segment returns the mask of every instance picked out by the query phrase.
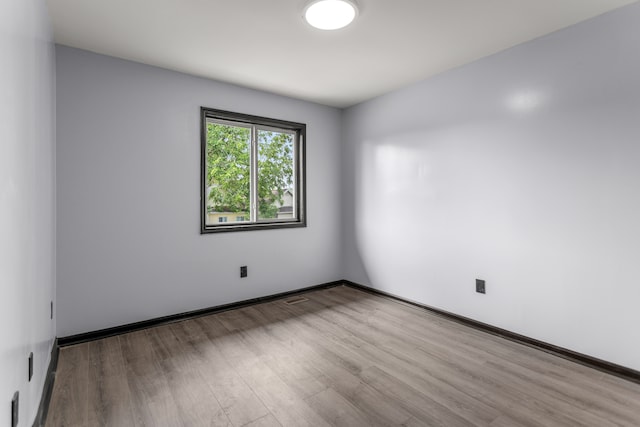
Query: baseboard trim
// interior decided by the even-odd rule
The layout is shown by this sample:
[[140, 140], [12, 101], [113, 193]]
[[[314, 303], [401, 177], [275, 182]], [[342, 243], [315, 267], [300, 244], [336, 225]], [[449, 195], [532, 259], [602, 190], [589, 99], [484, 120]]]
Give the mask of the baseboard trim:
[[58, 361], [59, 349], [58, 339], [56, 338], [53, 343], [51, 351], [51, 355], [46, 375], [40, 402], [36, 416], [32, 427], [41, 427], [45, 425], [54, 385]]
[[96, 340], [162, 325], [181, 321], [239, 308], [284, 298], [295, 295], [312, 291], [334, 287], [342, 285], [345, 281], [339, 280], [294, 290], [222, 305], [166, 316], [151, 319], [85, 333], [58, 338], [58, 346], [63, 347]]
[[[366, 292], [385, 297], [426, 310], [464, 325], [522, 344], [526, 345], [620, 378], [640, 384], [640, 371], [609, 362], [494, 326], [408, 299], [383, 291], [347, 280], [338, 280], [295, 290], [192, 311], [147, 320], [70, 336], [57, 338], [52, 349], [52, 356], [40, 406], [36, 420], [44, 423], [48, 409], [48, 402], [53, 388], [59, 348], [123, 334], [131, 332], [208, 315], [280, 299], [312, 291], [344, 285]], [[34, 422], [34, 426], [39, 425]]]
[[632, 382], [640, 384], [640, 372], [630, 368], [619, 365], [535, 339], [507, 330], [484, 323], [443, 310], [414, 301], [347, 280], [342, 281], [347, 286], [373, 294], [385, 297], [418, 307], [470, 327], [522, 344], [529, 346], [568, 360], [626, 380]]

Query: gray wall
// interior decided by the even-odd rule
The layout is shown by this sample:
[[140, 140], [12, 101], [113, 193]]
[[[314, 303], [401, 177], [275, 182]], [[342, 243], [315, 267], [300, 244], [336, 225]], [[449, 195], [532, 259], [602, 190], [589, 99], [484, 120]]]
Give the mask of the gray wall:
[[[345, 110], [344, 119], [344, 272], [348, 279], [506, 329], [640, 370], [640, 342], [636, 328], [640, 323], [640, 103], [640, 4], [635, 4]], [[487, 280], [487, 295], [475, 294], [475, 278]]]
[[[3, 0], [0, 4], [0, 288], [2, 292], [0, 299], [0, 425], [10, 425], [10, 401], [15, 391], [20, 391], [20, 426], [32, 425], [38, 407], [55, 331], [54, 321], [50, 319], [50, 303], [55, 293], [55, 183], [55, 74], [54, 50], [46, 7], [42, 0]], [[34, 352], [34, 377], [28, 382], [27, 360], [30, 352]]]
[[[58, 275], [58, 336], [65, 336], [295, 289], [341, 278], [340, 263], [340, 197], [339, 190], [340, 110], [195, 77], [57, 45]], [[199, 235], [200, 106], [307, 123], [307, 168], [308, 228]], [[248, 265], [249, 278], [239, 279], [240, 265]]]

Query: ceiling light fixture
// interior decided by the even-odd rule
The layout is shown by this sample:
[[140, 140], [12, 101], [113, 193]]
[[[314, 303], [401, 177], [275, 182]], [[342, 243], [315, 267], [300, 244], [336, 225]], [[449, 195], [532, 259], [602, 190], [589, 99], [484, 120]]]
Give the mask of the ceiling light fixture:
[[313, 0], [307, 4], [304, 10], [304, 18], [313, 27], [324, 30], [334, 30], [342, 28], [348, 25], [354, 20], [358, 13], [358, 9], [356, 3], [351, 0]]

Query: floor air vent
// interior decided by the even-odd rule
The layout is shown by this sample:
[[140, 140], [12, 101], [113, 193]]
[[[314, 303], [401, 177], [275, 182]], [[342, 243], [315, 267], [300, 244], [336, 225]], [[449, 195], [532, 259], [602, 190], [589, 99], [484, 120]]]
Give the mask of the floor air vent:
[[284, 304], [292, 305], [308, 301], [308, 299], [304, 297], [296, 297], [283, 301], [286, 303]]

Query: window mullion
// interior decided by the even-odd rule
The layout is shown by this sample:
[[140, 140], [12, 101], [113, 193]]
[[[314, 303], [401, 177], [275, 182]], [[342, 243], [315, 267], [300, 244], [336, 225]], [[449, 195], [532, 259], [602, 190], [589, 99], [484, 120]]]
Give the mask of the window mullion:
[[293, 192], [292, 197], [293, 201], [292, 206], [293, 204], [293, 218], [297, 219], [299, 215], [298, 202], [298, 170], [299, 166], [296, 160], [298, 159], [300, 142], [301, 137], [300, 132], [296, 131], [295, 136], [293, 147], [293, 160], [294, 158], [293, 167], [293, 180], [292, 184], [293, 188]]
[[251, 222], [257, 222], [258, 218], [258, 151], [257, 130], [255, 124], [251, 128], [251, 154], [250, 158], [251, 170], [251, 178], [250, 182], [251, 190], [251, 207], [250, 218]]

